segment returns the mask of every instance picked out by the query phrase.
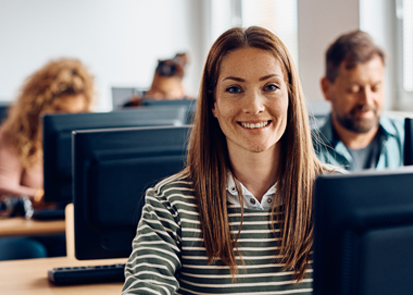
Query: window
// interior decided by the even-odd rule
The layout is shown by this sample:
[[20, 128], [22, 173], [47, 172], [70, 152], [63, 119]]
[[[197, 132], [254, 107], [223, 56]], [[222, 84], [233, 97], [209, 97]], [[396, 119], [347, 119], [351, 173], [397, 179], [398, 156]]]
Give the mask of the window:
[[403, 86], [403, 90], [409, 92], [413, 92], [413, 0], [402, 0], [402, 2], [398, 4], [403, 6], [401, 7], [399, 6], [397, 10], [398, 18], [401, 19], [402, 33], [402, 72]]
[[253, 25], [258, 25], [267, 28], [276, 33], [288, 48], [297, 66], [298, 66], [298, 47], [297, 16], [297, 0], [234, 0], [233, 5], [234, 24], [245, 27]]

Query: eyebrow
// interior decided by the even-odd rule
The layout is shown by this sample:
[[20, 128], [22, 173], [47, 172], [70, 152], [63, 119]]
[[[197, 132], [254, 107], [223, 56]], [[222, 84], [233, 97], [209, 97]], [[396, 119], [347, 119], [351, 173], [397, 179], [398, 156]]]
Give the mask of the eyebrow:
[[[245, 82], [245, 79], [239, 78], [241, 77], [228, 76], [223, 79], [223, 81], [228, 80], [233, 80], [241, 82]], [[271, 74], [264, 76], [260, 78], [259, 77], [259, 81], [263, 81], [273, 77], [281, 77], [281, 75], [277, 74]]]

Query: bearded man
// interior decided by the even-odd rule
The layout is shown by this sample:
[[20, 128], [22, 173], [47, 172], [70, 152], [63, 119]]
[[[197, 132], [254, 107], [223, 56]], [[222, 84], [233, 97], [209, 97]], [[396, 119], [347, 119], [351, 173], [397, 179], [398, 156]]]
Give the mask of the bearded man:
[[356, 30], [340, 36], [331, 44], [326, 53], [326, 74], [321, 80], [321, 86], [325, 99], [331, 103], [331, 113], [314, 138], [314, 144], [318, 157], [323, 161], [353, 171], [368, 169], [374, 169], [395, 168], [403, 165], [404, 125], [403, 119], [390, 118], [382, 115], [384, 99], [384, 81], [385, 53], [373, 41], [370, 35], [360, 30]]

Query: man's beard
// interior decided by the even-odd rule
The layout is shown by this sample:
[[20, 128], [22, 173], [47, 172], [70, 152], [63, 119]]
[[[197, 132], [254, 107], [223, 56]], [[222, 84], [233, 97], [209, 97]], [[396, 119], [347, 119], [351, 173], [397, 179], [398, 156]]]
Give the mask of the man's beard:
[[[336, 118], [340, 125], [347, 129], [356, 133], [366, 133], [378, 125], [379, 121], [379, 115], [376, 108], [364, 105], [358, 105], [352, 109], [349, 113], [343, 114], [336, 114]], [[374, 117], [370, 119], [364, 118], [359, 118], [355, 115], [361, 111], [373, 111]]]

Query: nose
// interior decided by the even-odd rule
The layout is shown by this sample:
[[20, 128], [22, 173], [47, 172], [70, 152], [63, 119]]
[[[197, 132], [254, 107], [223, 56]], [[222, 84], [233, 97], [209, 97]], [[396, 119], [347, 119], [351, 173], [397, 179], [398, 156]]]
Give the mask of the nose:
[[243, 111], [249, 114], [257, 114], [263, 112], [265, 109], [264, 99], [266, 99], [257, 91], [252, 91], [246, 95], [244, 100], [243, 101]]
[[374, 101], [374, 93], [370, 87], [365, 87], [361, 92], [360, 90], [360, 94], [359, 98], [360, 102], [364, 105], [372, 105]]

